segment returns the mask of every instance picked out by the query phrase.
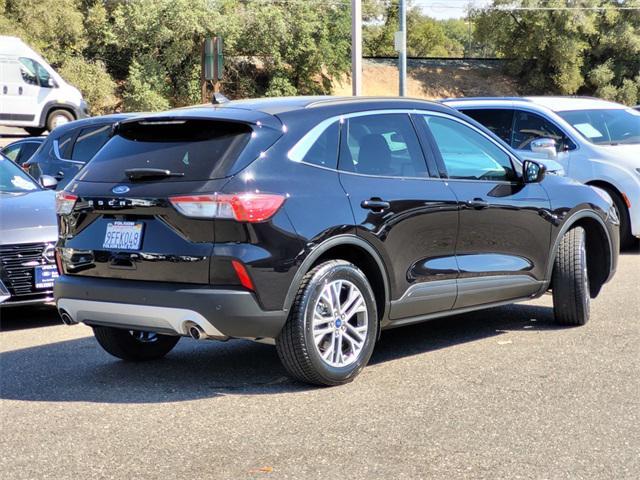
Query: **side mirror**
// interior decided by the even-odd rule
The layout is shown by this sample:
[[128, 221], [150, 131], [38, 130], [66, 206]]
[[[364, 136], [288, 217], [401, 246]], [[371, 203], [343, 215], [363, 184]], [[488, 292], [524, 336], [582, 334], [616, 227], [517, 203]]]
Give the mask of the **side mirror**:
[[53, 78], [49, 77], [46, 83], [47, 87], [52, 88], [57, 88], [57, 85]]
[[540, 183], [544, 178], [547, 170], [545, 166], [538, 162], [530, 160], [525, 160], [523, 166], [523, 177], [524, 183]]
[[557, 156], [557, 145], [555, 140], [551, 138], [541, 138], [531, 141], [531, 148], [532, 152], [541, 154], [546, 155], [547, 158], [554, 160]]
[[58, 180], [55, 178], [49, 175], [43, 175], [39, 177], [39, 182], [42, 187], [46, 189], [52, 189], [50, 190], [56, 189], [56, 188], [58, 184]]

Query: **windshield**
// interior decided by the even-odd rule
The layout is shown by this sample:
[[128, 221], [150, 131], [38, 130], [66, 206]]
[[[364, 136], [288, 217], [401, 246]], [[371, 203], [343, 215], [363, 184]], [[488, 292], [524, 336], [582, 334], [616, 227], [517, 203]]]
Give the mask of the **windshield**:
[[631, 109], [596, 109], [594, 110], [584, 110], [557, 112], [556, 113], [569, 123], [584, 137], [592, 143], [599, 145], [640, 144], [640, 113]]
[[0, 158], [0, 193], [25, 193], [37, 190], [39, 190], [39, 186], [13, 162], [3, 155]]

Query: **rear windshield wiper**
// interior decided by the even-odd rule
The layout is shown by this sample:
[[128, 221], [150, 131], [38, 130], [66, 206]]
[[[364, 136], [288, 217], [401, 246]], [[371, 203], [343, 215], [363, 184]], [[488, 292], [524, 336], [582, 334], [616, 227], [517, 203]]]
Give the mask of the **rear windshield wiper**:
[[148, 168], [134, 168], [125, 170], [125, 173], [130, 180], [133, 181], [154, 178], [179, 177], [183, 177], [185, 173], [179, 172], [172, 172], [166, 169]]

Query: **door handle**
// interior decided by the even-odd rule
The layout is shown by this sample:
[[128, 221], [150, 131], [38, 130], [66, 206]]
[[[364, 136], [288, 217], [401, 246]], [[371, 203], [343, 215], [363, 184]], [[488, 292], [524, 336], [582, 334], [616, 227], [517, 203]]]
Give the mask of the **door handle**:
[[21, 95], [23, 94], [23, 87], [20, 86], [18, 90], [20, 96]]
[[64, 172], [60, 171], [54, 176], [55, 179], [59, 181], [63, 179], [64, 177]]
[[466, 205], [471, 208], [476, 209], [484, 209], [489, 207], [489, 203], [488, 202], [481, 198], [475, 198], [466, 202]]
[[372, 199], [362, 201], [360, 206], [364, 209], [368, 209], [378, 213], [390, 208], [390, 203], [381, 199], [377, 198], [370, 198]]
[[8, 90], [8, 88], [5, 84], [5, 86], [3, 86], [3, 94], [7, 94]]

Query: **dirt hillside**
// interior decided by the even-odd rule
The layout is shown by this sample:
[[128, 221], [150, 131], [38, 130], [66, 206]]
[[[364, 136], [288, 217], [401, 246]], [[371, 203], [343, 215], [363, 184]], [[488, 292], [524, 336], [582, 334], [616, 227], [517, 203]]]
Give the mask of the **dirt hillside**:
[[[500, 64], [493, 62], [455, 61], [443, 61], [437, 60], [408, 61], [407, 96], [430, 99], [469, 96], [509, 96], [518, 95], [517, 82], [512, 78], [503, 73]], [[372, 61], [366, 60], [363, 65], [363, 95], [382, 96], [394, 96], [398, 94], [398, 69], [394, 61]], [[351, 95], [351, 86], [348, 78], [336, 86], [333, 93], [337, 95]]]

